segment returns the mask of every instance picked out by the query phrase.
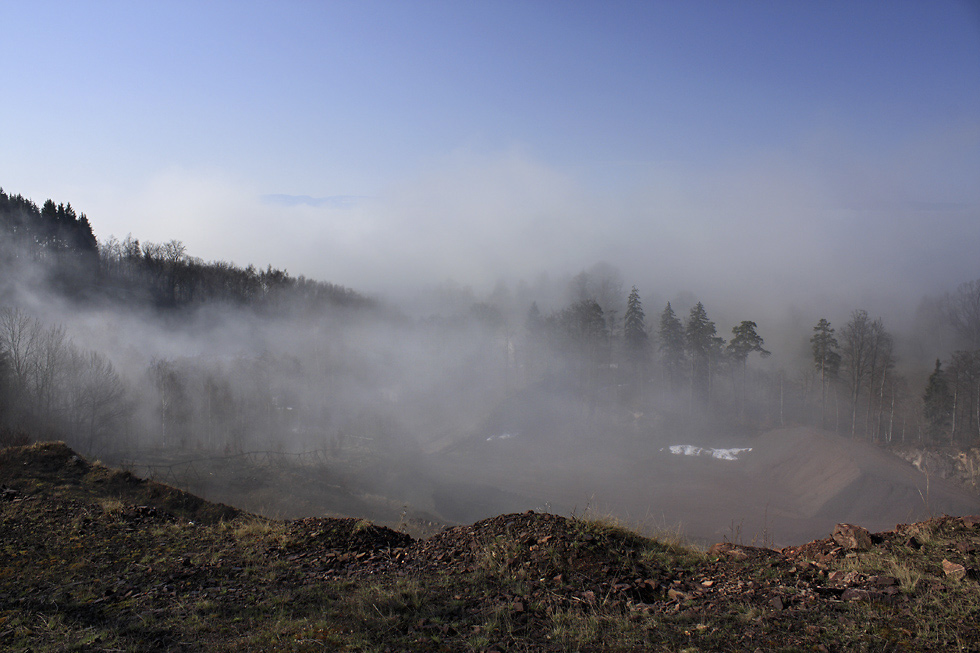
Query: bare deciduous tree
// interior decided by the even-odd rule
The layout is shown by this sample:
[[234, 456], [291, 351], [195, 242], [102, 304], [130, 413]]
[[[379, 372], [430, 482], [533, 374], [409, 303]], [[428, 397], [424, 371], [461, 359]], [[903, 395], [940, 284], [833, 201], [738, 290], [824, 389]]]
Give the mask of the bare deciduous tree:
[[960, 284], [955, 293], [946, 295], [944, 310], [946, 319], [963, 341], [967, 349], [975, 350], [980, 349], [980, 279]]

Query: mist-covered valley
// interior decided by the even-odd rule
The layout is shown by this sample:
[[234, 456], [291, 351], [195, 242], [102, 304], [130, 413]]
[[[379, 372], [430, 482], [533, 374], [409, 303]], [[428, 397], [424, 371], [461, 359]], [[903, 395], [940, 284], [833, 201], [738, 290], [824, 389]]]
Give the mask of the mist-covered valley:
[[0, 439], [4, 445], [59, 438], [81, 453], [191, 488], [204, 496], [273, 516], [296, 517], [342, 514], [428, 531], [501, 513], [529, 510], [614, 516], [644, 530], [670, 529], [699, 540], [741, 539], [787, 544], [823, 536], [836, 522], [853, 521], [877, 529], [943, 512], [962, 514], [980, 510], [977, 494], [927, 476], [892, 453], [897, 449], [941, 445], [966, 450], [980, 443], [980, 280], [969, 280], [941, 295], [909, 298], [895, 327], [857, 305], [838, 315], [798, 297], [794, 305], [740, 306], [736, 291], [727, 305], [702, 303], [694, 290], [638, 286], [610, 262], [586, 262], [580, 272], [476, 289], [450, 281], [405, 297], [369, 296], [342, 286], [289, 275], [285, 270], [201, 261], [177, 239], [159, 245], [134, 238], [96, 240], [87, 217], [66, 204], [43, 203], [0, 192]]

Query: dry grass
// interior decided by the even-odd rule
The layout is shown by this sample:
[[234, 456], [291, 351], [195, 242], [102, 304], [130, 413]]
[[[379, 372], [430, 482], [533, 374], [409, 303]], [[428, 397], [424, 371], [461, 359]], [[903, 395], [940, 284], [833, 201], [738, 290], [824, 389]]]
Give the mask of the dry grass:
[[[980, 650], [980, 592], [974, 578], [951, 582], [941, 576], [944, 556], [977, 568], [980, 531], [953, 519], [935, 520], [879, 537], [873, 550], [820, 563], [759, 549], [744, 557], [712, 555], [683, 544], [678, 537], [646, 538], [619, 520], [600, 515], [566, 519], [552, 515], [507, 515], [445, 533], [441, 543], [388, 544], [397, 534], [383, 532], [365, 520], [313, 520], [287, 523], [244, 515], [208, 522], [174, 516], [163, 505], [189, 506], [200, 514], [215, 514], [211, 508], [110, 471], [93, 475], [55, 460], [53, 471], [18, 477], [0, 461], [4, 482], [17, 490], [17, 499], [0, 502], [0, 649], [15, 651], [116, 650], [261, 651], [508, 650], [513, 651], [626, 650], [711, 651], [774, 650]], [[894, 600], [842, 601], [826, 578], [835, 571], [849, 571], [873, 588], [872, 576], [895, 577], [901, 590]], [[401, 558], [383, 547], [406, 547]], [[163, 503], [148, 511], [155, 495]], [[815, 548], [825, 554], [833, 544]]]

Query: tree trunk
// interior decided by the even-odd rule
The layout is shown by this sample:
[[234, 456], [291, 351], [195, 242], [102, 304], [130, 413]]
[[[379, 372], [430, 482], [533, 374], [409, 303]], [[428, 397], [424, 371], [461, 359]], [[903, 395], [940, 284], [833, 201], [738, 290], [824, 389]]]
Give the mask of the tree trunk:
[[857, 415], [858, 397], [858, 393], [854, 392], [852, 396], [852, 408], [851, 431], [851, 438], [854, 439], [856, 435], [856, 423]]
[[882, 376], [879, 394], [878, 410], [874, 422], [874, 426], [873, 441], [877, 439], [881, 434], [881, 425], [884, 408], [884, 393], [887, 376], [887, 369], [882, 371]]
[[821, 399], [821, 418], [820, 423], [822, 429], [825, 428], [826, 410], [826, 364], [824, 360], [821, 360], [821, 367], [820, 371], [821, 375], [821, 386], [822, 390]]
[[951, 428], [950, 433], [950, 444], [952, 445], [954, 442], [956, 427], [957, 405], [958, 395], [958, 384], [954, 386], [954, 392], [952, 414]]
[[893, 438], [893, 434], [895, 406], [895, 395], [893, 392], [891, 399], [890, 413], [889, 418], [889, 422], [887, 434], [887, 442], [891, 443]]
[[780, 427], [784, 426], [784, 376], [781, 372], [779, 376], [780, 382]]
[[835, 412], [835, 433], [839, 435], [840, 433], [840, 416], [839, 393], [839, 389], [835, 386], [834, 394]]

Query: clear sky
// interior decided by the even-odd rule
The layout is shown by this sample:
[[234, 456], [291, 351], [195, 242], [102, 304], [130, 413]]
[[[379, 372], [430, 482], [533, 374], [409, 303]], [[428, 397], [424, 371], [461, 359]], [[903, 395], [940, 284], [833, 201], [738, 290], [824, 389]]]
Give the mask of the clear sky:
[[836, 297], [848, 303], [947, 289], [980, 275], [980, 4], [977, 0], [560, 2], [552, 1], [415, 2], [329, 1], [1, 2], [0, 187], [36, 200], [68, 201], [89, 216], [100, 239], [128, 234], [148, 241], [182, 240], [196, 257], [273, 266], [370, 292], [452, 279], [479, 288], [506, 280], [577, 271], [602, 259], [622, 268], [626, 282], [666, 296], [686, 290], [705, 297], [739, 296], [749, 303], [787, 296], [802, 304]]

